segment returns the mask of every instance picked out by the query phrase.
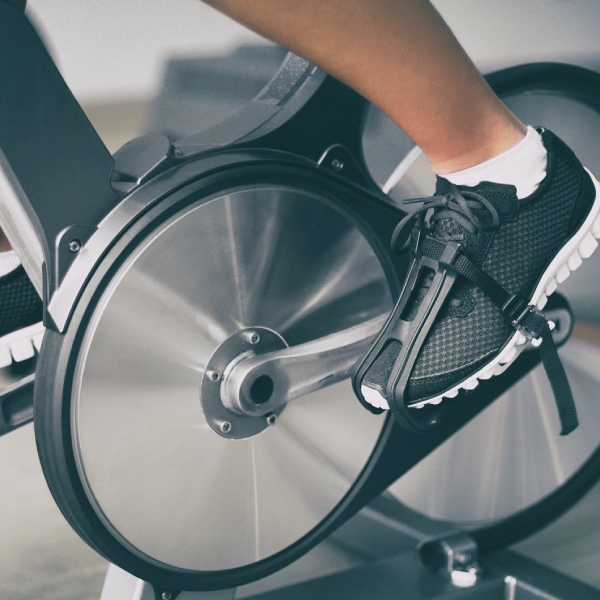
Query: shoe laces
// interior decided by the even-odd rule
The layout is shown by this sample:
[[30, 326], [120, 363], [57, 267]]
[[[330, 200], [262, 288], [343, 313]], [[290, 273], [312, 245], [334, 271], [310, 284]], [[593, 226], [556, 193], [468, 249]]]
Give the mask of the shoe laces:
[[[421, 203], [423, 204], [414, 211], [406, 215], [397, 225], [392, 235], [391, 246], [393, 251], [400, 253], [408, 249], [410, 242], [410, 232], [417, 221], [423, 222], [426, 212], [433, 210], [433, 214], [429, 218], [430, 229], [435, 231], [435, 236], [445, 241], [462, 239], [462, 237], [448, 233], [443, 227], [434, 228], [436, 222], [446, 219], [450, 219], [461, 227], [463, 231], [476, 235], [481, 231], [490, 231], [498, 227], [500, 220], [496, 209], [491, 202], [479, 194], [471, 191], [460, 191], [457, 186], [452, 185], [448, 194], [404, 200], [403, 204], [407, 205]], [[491, 215], [491, 220], [484, 218], [485, 214]]]

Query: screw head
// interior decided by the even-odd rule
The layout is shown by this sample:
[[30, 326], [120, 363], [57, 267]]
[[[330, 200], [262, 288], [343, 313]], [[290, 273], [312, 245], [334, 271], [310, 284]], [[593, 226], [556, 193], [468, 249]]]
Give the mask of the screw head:
[[70, 252], [74, 253], [78, 253], [81, 250], [82, 246], [81, 241], [77, 239], [75, 239], [69, 242], [69, 248]]
[[337, 159], [333, 159], [331, 162], [331, 166], [333, 170], [337, 171], [341, 171], [344, 166], [344, 164], [341, 160]]
[[248, 340], [251, 344], [255, 345], [260, 341], [260, 337], [258, 333], [254, 332], [249, 332], [248, 335]]
[[269, 415], [266, 420], [269, 426], [274, 425], [277, 421], [278, 420], [277, 415], [273, 414]]
[[173, 597], [171, 592], [167, 591], [166, 591], [161, 594], [161, 600], [171, 600], [172, 598]]
[[212, 381], [216, 381], [220, 378], [220, 374], [217, 371], [213, 370], [208, 370], [207, 373], [208, 378]]
[[223, 433], [228, 433], [231, 431], [232, 427], [231, 423], [227, 421], [225, 421], [220, 424], [220, 428]]

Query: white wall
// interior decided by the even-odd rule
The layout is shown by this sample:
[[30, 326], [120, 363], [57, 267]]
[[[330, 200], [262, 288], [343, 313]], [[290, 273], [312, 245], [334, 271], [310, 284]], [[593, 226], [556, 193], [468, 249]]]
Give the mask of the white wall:
[[[147, 98], [157, 89], [163, 60], [170, 55], [185, 56], [226, 52], [239, 43], [260, 43], [261, 39], [197, 0], [30, 0], [30, 11], [46, 35], [66, 79], [81, 102], [95, 102]], [[556, 60], [581, 64], [600, 69], [600, 2], [596, 0], [437, 0], [435, 4], [447, 19], [480, 68], [485, 71], [529, 60]]]
[[81, 103], [143, 99], [152, 95], [159, 85], [164, 60], [172, 55], [187, 56], [226, 53], [238, 44], [264, 43], [262, 39], [198, 0], [29, 0], [28, 10], [49, 46], [54, 58], [71, 88]]
[[449, 23], [459, 39], [481, 70], [485, 72], [525, 62], [543, 61], [569, 62], [600, 71], [600, 2], [596, 0], [432, 0]]

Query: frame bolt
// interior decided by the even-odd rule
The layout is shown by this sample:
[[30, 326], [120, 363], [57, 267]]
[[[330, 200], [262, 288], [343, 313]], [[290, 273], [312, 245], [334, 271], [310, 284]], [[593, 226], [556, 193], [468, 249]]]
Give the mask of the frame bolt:
[[207, 373], [207, 375], [211, 381], [217, 381], [218, 380], [220, 376], [218, 372], [213, 370], [209, 370]]
[[78, 253], [81, 250], [82, 246], [81, 241], [77, 239], [75, 239], [69, 242], [69, 248], [70, 252], [74, 253]]
[[173, 595], [172, 594], [172, 593], [168, 591], [164, 591], [161, 595], [161, 600], [172, 600]]
[[250, 331], [252, 332], [248, 332], [248, 340], [251, 344], [255, 345], [260, 341], [260, 337], [258, 333], [254, 332]]
[[226, 434], [230, 432], [232, 428], [231, 422], [225, 421], [220, 424], [220, 428], [222, 432]]
[[342, 170], [344, 166], [344, 163], [340, 160], [336, 158], [331, 161], [331, 166], [333, 170], [338, 172]]
[[277, 421], [278, 420], [277, 415], [273, 414], [272, 414], [268, 416], [266, 420], [268, 424], [269, 425], [271, 426], [275, 424]]

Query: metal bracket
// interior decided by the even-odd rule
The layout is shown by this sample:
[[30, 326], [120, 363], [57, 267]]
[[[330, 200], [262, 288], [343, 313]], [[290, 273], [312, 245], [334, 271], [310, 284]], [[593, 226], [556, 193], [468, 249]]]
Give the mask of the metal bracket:
[[97, 230], [96, 227], [76, 225], [67, 228], [60, 233], [56, 240], [55, 259], [55, 268], [54, 279], [57, 283], [61, 283], [66, 273], [87, 242]]
[[319, 166], [361, 185], [369, 178], [364, 171], [347, 148], [340, 144], [334, 144], [327, 148], [320, 157], [318, 161]]
[[113, 157], [115, 164], [111, 179], [113, 188], [123, 193], [129, 193], [138, 186], [175, 163], [175, 157], [179, 155], [173, 148], [172, 141], [165, 135], [146, 135], [131, 140], [118, 150]]
[[234, 600], [236, 589], [221, 590], [204, 592], [192, 592], [169, 590], [154, 586], [134, 576], [110, 563], [102, 591], [100, 600]]
[[478, 561], [478, 548], [475, 540], [465, 532], [457, 532], [441, 538], [427, 541], [419, 545], [418, 552], [421, 563], [427, 568], [434, 571], [441, 571], [450, 576], [451, 582], [458, 587], [470, 587], [476, 584], [480, 569]]

